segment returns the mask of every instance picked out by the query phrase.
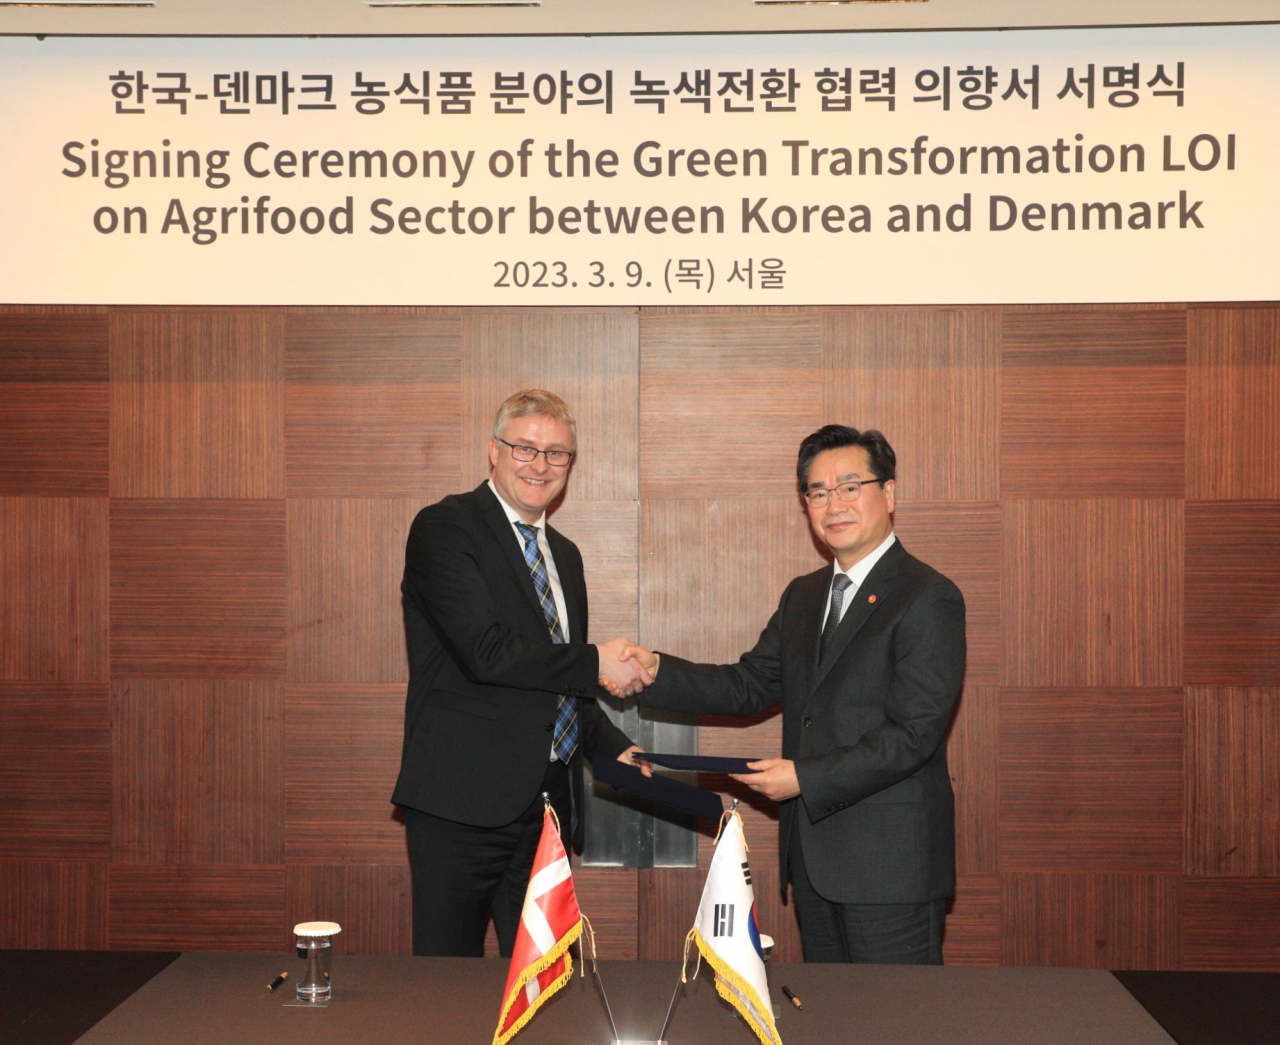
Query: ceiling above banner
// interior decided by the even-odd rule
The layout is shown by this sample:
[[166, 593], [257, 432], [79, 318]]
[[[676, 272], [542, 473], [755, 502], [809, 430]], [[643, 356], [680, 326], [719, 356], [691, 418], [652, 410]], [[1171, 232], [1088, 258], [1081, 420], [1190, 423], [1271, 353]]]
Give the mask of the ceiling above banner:
[[1275, 0], [1086, 0], [702, 0], [649, 0], [424, 0], [216, 0], [18, 0], [0, 3], [0, 34], [187, 35], [273, 36], [344, 35], [478, 35], [516, 34], [557, 35], [661, 33], [731, 33], [979, 29], [1246, 23], [1280, 19], [1280, 3]]

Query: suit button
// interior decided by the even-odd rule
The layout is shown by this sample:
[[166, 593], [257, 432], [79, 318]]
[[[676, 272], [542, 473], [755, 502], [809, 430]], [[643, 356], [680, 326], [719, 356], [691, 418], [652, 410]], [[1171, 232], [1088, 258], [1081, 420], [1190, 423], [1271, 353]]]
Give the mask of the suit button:
[[803, 720], [803, 726], [807, 728], [812, 726], [813, 722], [811, 718], [805, 717]]
[[553, 723], [548, 723], [545, 728], [545, 731], [549, 733], [553, 732]]

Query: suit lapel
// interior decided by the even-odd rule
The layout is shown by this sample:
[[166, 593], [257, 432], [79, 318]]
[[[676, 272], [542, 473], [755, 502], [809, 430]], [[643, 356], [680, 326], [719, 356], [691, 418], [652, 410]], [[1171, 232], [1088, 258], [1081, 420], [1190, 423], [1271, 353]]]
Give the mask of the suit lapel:
[[830, 587], [832, 571], [828, 568], [814, 573], [806, 578], [805, 585], [798, 594], [796, 612], [801, 625], [806, 692], [812, 689], [814, 673], [817, 665], [817, 654], [821, 632], [821, 619], [827, 593]]
[[481, 484], [474, 492], [486, 523], [494, 535], [516, 577], [517, 583], [528, 599], [533, 609], [537, 611], [539, 619], [542, 620], [542, 610], [528, 565], [523, 556], [520, 539], [497, 499], [486, 482]]
[[825, 657], [818, 665], [809, 689], [810, 694], [819, 686], [840, 656], [873, 613], [882, 605], [896, 578], [906, 553], [898, 539], [876, 564], [853, 597], [854, 601], [845, 612]]

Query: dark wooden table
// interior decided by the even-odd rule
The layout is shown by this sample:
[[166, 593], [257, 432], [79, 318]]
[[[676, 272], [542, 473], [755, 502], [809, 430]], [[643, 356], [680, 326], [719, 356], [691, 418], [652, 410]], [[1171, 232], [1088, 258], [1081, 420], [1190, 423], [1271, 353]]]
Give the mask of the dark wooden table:
[[[291, 989], [268, 995], [264, 986], [278, 971], [300, 965], [292, 955], [192, 954], [113, 952], [0, 951], [0, 1040], [7, 1045], [67, 1045], [84, 1035], [83, 1045], [227, 1042], [275, 1042], [315, 1030], [326, 1043], [490, 1043], [506, 961], [339, 957], [335, 961], [336, 1002], [325, 1011], [285, 1008]], [[1254, 973], [1101, 972], [1088, 970], [777, 966], [770, 971], [774, 990], [786, 982], [806, 1001], [804, 1013], [784, 1008], [778, 1026], [786, 1045], [848, 1041], [878, 1045], [917, 1043], [1075, 1045], [1276, 1045], [1280, 1040], [1280, 975]], [[674, 963], [604, 962], [601, 968], [623, 1036], [656, 1034], [678, 971]], [[610, 1032], [592, 980], [577, 980], [517, 1038], [519, 1045], [607, 1041]], [[715, 994], [707, 971], [684, 990], [669, 1036], [673, 1044], [753, 1045], [754, 1037]]]

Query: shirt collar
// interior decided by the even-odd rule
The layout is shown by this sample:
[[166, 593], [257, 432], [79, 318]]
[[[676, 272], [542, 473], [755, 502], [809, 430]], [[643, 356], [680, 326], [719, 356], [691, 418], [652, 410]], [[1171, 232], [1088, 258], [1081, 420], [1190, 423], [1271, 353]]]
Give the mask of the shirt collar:
[[[488, 479], [487, 484], [496, 497], [505, 514], [513, 525], [520, 524], [525, 524], [525, 520], [506, 502], [491, 479]], [[545, 512], [532, 525], [539, 531], [544, 530]]]
[[871, 552], [854, 564], [846, 571], [841, 571], [837, 561], [833, 563], [833, 575], [843, 572], [849, 577], [853, 591], [857, 591], [865, 580], [875, 565], [892, 546], [896, 539], [896, 534], [891, 531], [884, 541]]

